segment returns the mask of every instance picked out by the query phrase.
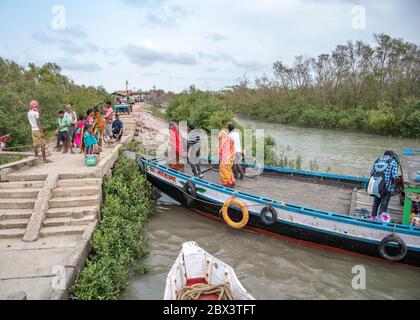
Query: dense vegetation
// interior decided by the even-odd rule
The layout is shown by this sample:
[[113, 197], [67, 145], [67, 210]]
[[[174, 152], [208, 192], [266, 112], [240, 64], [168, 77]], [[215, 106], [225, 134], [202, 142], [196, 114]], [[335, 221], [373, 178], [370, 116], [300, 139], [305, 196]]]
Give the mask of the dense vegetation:
[[[234, 119], [233, 112], [227, 108], [218, 94], [199, 90], [193, 86], [176, 96], [169, 105], [166, 111], [167, 118], [176, 121], [186, 121], [195, 125], [196, 128], [204, 129], [209, 133], [214, 129], [219, 129], [226, 128], [229, 123], [234, 123], [237, 129], [244, 130]], [[288, 167], [295, 167], [300, 169], [301, 163], [301, 159], [289, 159], [283, 154], [279, 154], [276, 149], [276, 145], [274, 140], [270, 136], [266, 136], [264, 143], [264, 154], [265, 164], [280, 165]], [[255, 156], [256, 150], [256, 140], [254, 137], [253, 152]]]
[[73, 297], [77, 300], [113, 300], [118, 299], [122, 290], [126, 287], [131, 268], [136, 260], [145, 255], [147, 246], [146, 225], [153, 208], [151, 199], [152, 191], [151, 187], [144, 176], [139, 173], [137, 163], [133, 160], [121, 156], [113, 170], [113, 176], [105, 181], [104, 188], [104, 204], [101, 211], [102, 219], [93, 237], [93, 250], [85, 268], [79, 276], [73, 290]]
[[0, 58], [0, 136], [10, 133], [12, 136], [8, 143], [8, 147], [23, 145], [31, 145], [31, 140], [30, 127], [27, 119], [28, 103], [34, 99], [38, 101], [40, 105], [41, 121], [45, 131], [49, 131], [55, 129], [55, 121], [59, 110], [64, 110], [66, 105], [71, 102], [78, 114], [85, 113], [87, 109], [93, 106], [100, 101], [108, 98], [108, 94], [104, 88], [100, 87], [89, 87], [76, 85], [73, 81], [61, 74], [61, 68], [55, 64], [49, 63], [44, 65], [40, 68], [31, 63], [26, 69], [13, 62]]
[[228, 106], [230, 110], [248, 117], [295, 125], [331, 129], [349, 129], [378, 134], [420, 138], [420, 51], [417, 45], [382, 34], [374, 35], [375, 47], [359, 41], [337, 46], [335, 50], [328, 54], [321, 54], [316, 58], [296, 57], [293, 67], [278, 61], [274, 63], [273, 77], [265, 76], [258, 78], [252, 83], [246, 79], [222, 94], [224, 105]]
[[171, 119], [177, 121], [187, 121], [188, 123], [192, 123], [197, 127], [209, 131], [213, 129], [220, 129], [226, 127], [227, 124], [233, 122], [233, 114], [218, 96], [212, 93], [199, 90], [192, 86], [192, 87], [176, 96], [176, 98], [171, 101], [166, 111], [167, 116]]

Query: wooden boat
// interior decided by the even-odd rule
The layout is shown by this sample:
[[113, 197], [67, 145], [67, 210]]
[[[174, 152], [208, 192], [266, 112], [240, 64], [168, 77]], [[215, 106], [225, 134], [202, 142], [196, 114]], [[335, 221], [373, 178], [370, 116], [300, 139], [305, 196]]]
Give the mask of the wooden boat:
[[[164, 300], [178, 300], [183, 294], [181, 293], [185, 292], [184, 296], [188, 296], [188, 288], [195, 285], [202, 286], [226, 288], [232, 296], [233, 300], [255, 300], [246, 290], [242, 285], [238, 279], [233, 268], [218, 259], [199, 247], [197, 243], [193, 242], [187, 242], [182, 245], [182, 249], [170, 271], [167, 277]], [[202, 294], [196, 293], [198, 300], [219, 300], [219, 294]]]
[[[416, 173], [406, 172], [412, 168], [420, 168], [420, 153], [401, 155], [403, 176], [407, 179], [404, 184], [409, 192], [403, 207], [398, 198], [393, 197], [389, 206], [392, 222], [388, 223], [369, 219], [373, 200], [365, 191], [369, 179], [323, 173], [310, 172], [270, 166], [265, 166], [262, 174], [256, 178], [237, 181], [235, 189], [227, 188], [220, 185], [218, 172], [211, 170], [206, 172], [203, 179], [196, 178], [188, 172], [182, 173], [171, 169], [150, 157], [143, 157], [138, 159], [140, 170], [146, 174], [149, 181], [160, 190], [201, 215], [228, 223], [233, 228], [243, 228], [269, 235], [313, 243], [331, 249], [348, 251], [391, 261], [420, 266], [420, 227], [410, 226], [410, 214], [412, 201], [417, 201], [413, 194], [418, 196], [420, 192], [420, 183], [414, 181]], [[408, 167], [403, 163], [410, 163]]]

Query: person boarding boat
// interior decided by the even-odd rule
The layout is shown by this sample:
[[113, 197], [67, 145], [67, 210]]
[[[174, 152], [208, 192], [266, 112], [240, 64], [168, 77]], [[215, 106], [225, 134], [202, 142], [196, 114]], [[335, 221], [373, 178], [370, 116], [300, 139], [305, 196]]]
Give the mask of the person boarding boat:
[[223, 186], [228, 187], [235, 187], [235, 180], [234, 175], [232, 169], [234, 162], [234, 142], [230, 136], [227, 129], [222, 129], [219, 134], [219, 165], [220, 175], [221, 181]]

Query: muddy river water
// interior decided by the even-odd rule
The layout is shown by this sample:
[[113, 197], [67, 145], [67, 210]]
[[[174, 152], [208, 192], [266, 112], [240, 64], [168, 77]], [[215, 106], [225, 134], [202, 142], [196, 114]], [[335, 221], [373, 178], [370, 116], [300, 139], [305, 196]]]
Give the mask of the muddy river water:
[[[157, 203], [155, 215], [151, 218], [149, 226], [149, 254], [145, 261], [138, 261], [139, 265], [145, 263], [151, 268], [147, 274], [135, 276], [121, 298], [126, 299], [162, 299], [167, 274], [179, 252], [182, 243], [186, 241], [195, 241], [206, 250], [232, 266], [248, 291], [258, 299], [420, 299], [420, 268], [386, 263], [373, 259], [316, 248], [303, 244], [276, 239], [246, 231], [233, 230], [222, 223], [210, 220], [187, 209], [163, 194]], [[302, 156], [305, 168], [310, 160], [316, 160], [321, 171], [360, 176], [366, 176], [373, 161], [387, 149], [398, 151], [404, 147], [420, 147], [420, 140], [391, 138], [357, 133], [291, 127], [268, 123], [238, 119], [242, 124], [261, 129], [276, 139], [277, 143], [293, 157], [298, 154]], [[363, 266], [366, 271], [366, 290], [353, 289], [352, 282], [355, 276], [352, 272], [355, 266]]]

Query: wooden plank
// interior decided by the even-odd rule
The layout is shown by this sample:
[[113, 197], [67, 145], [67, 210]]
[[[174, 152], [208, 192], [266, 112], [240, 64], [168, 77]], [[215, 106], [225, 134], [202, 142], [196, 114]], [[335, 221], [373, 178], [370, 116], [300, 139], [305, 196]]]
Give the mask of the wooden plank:
[[[399, 208], [391, 207], [389, 205], [388, 209], [391, 210], [398, 212], [401, 212], [402, 214], [403, 210], [404, 209]], [[368, 203], [360, 202], [358, 200], [357, 204], [363, 205], [366, 206], [372, 206], [372, 203]]]
[[354, 188], [352, 192], [350, 204], [350, 210], [349, 212], [350, 216], [354, 216], [355, 214], [355, 210], [357, 202], [357, 194], [358, 196], [357, 190], [359, 189], [355, 188]]

